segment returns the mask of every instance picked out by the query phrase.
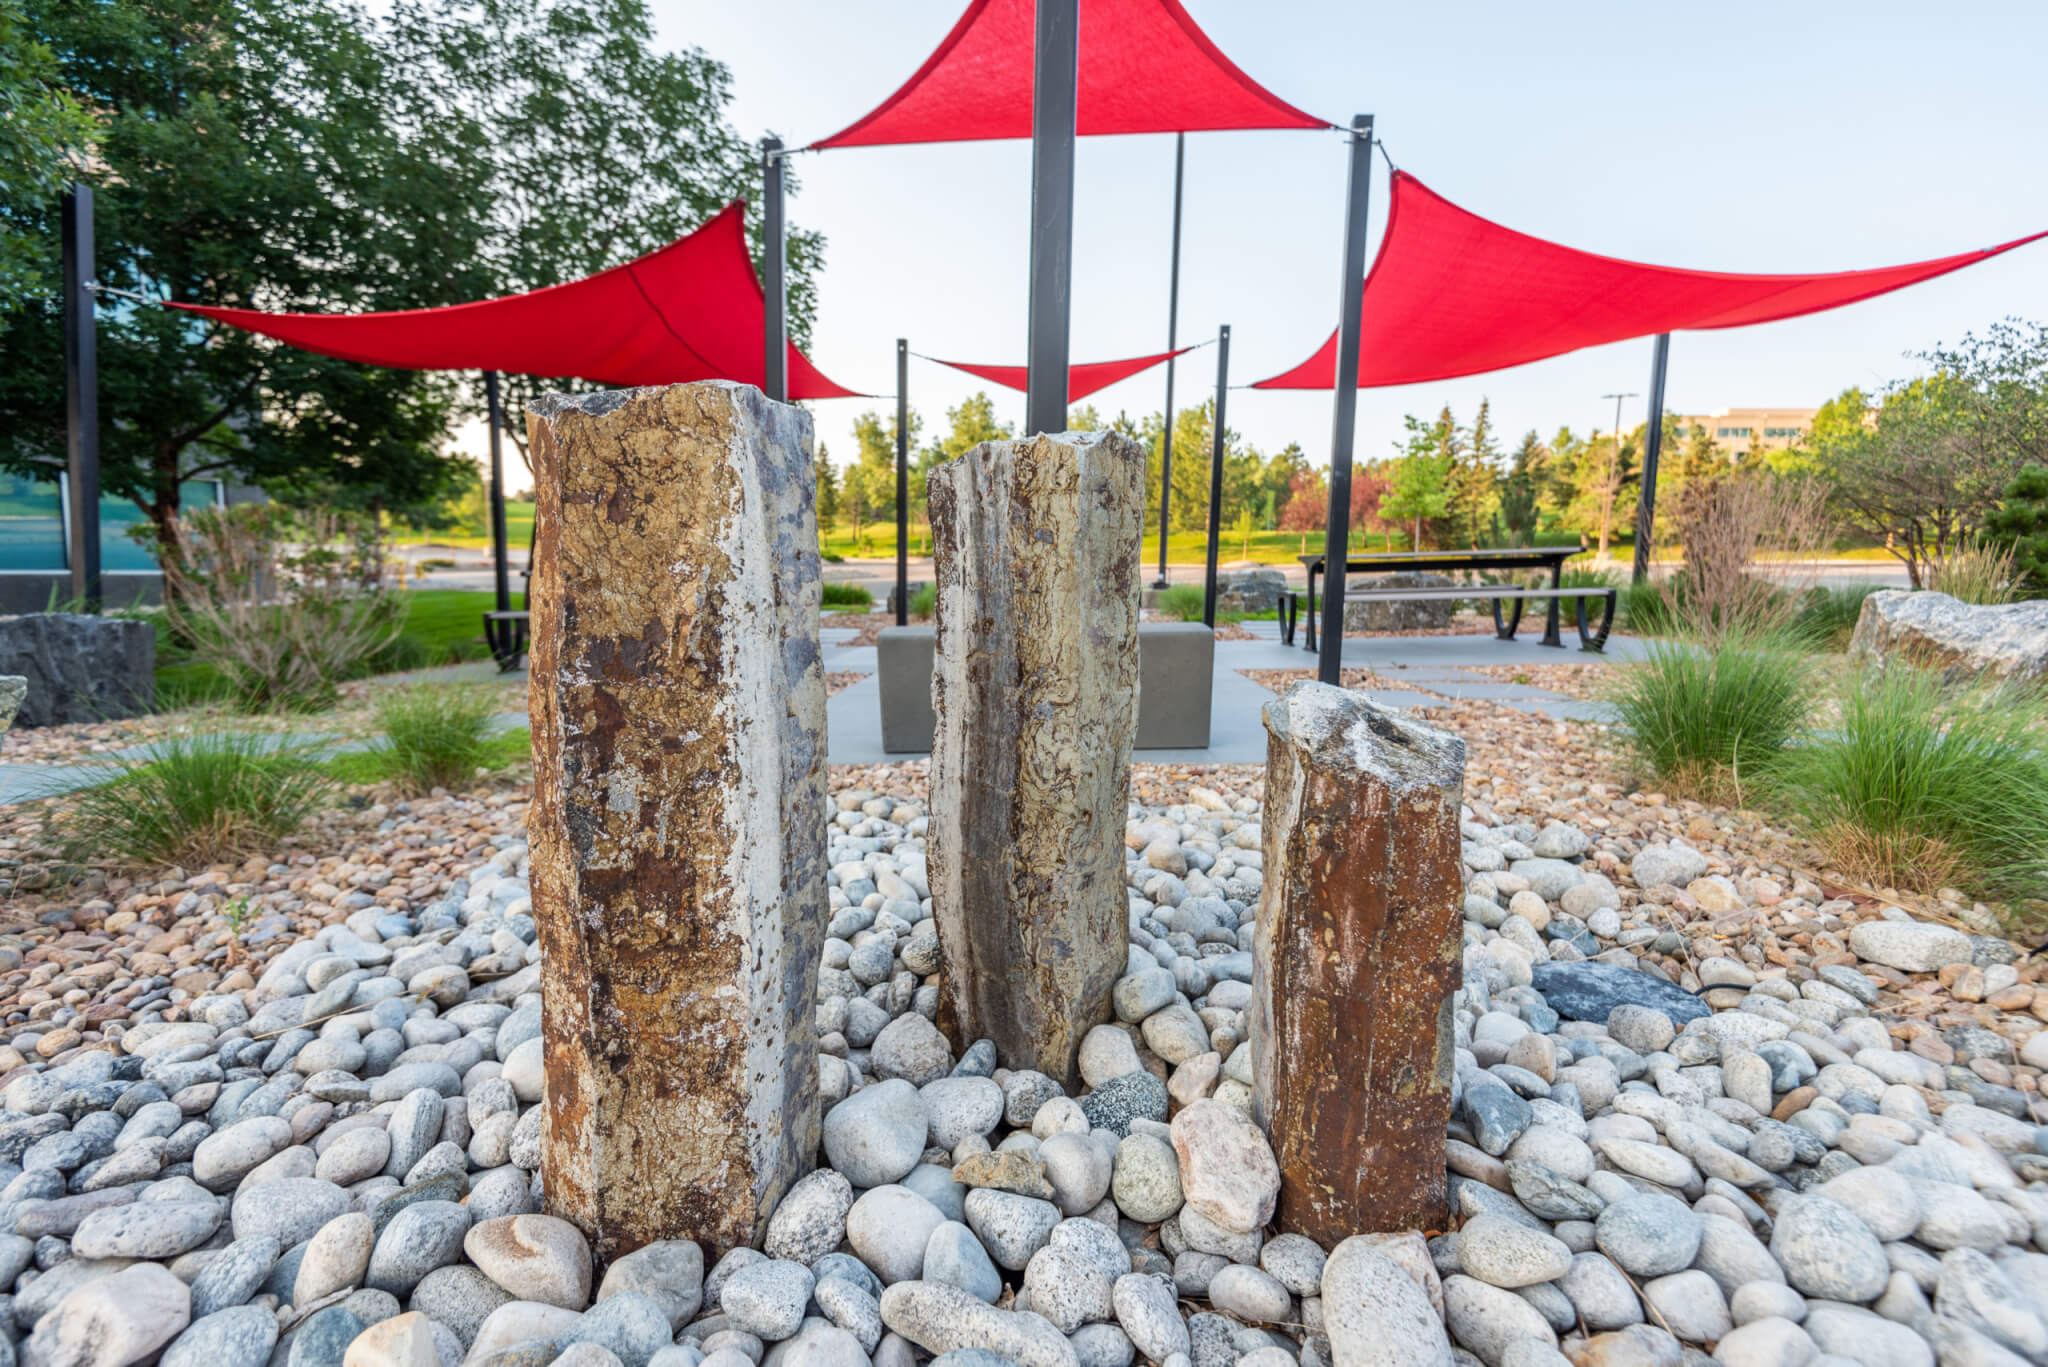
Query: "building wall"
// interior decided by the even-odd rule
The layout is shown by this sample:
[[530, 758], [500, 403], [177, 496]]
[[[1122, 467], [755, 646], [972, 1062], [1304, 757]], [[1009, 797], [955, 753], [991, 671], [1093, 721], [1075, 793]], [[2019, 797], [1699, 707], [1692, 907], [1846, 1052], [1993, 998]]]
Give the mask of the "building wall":
[[[63, 478], [43, 483], [0, 475], [0, 614], [40, 612], [63, 604], [71, 598], [67, 484]], [[127, 528], [140, 520], [140, 510], [127, 500], [101, 499], [102, 601], [108, 608], [161, 602], [163, 577], [150, 556], [127, 535]], [[191, 481], [182, 495], [187, 506], [206, 499], [228, 504], [265, 501], [260, 489], [215, 481]]]
[[1706, 414], [1679, 416], [1681, 429], [1688, 432], [1694, 424], [1703, 427], [1722, 451], [1731, 455], [1745, 455], [1754, 450], [1779, 450], [1790, 446], [1810, 431], [1817, 408], [1729, 408]]

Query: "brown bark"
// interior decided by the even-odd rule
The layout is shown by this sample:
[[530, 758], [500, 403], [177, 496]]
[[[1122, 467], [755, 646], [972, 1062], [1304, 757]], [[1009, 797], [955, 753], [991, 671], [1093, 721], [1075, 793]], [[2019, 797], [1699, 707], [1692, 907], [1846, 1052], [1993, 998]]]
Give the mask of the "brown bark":
[[547, 1059], [543, 1161], [548, 1208], [584, 1228], [603, 1260], [661, 1238], [696, 1238], [718, 1253], [758, 1239], [777, 1200], [810, 1166], [819, 1136], [814, 1005], [826, 910], [823, 680], [818, 654], [819, 572], [809, 416], [739, 385], [707, 383], [545, 399], [528, 411], [537, 495], [530, 706], [534, 735], [533, 902], [544, 951], [544, 1035]]
[[1446, 1227], [1444, 1147], [1454, 1065], [1453, 998], [1460, 974], [1462, 882], [1459, 823], [1465, 750], [1462, 740], [1377, 707], [1359, 693], [1304, 681], [1265, 707], [1269, 749], [1263, 836], [1264, 880], [1257, 920], [1251, 1033], [1256, 1117], [1268, 1132], [1281, 1169], [1280, 1224], [1328, 1246], [1361, 1231]]
[[1138, 577], [1144, 502], [1142, 447], [1116, 434], [1070, 434], [982, 444], [928, 477], [939, 607], [933, 692], [936, 727], [931, 765], [933, 898], [945, 964], [941, 1020], [963, 1043], [991, 1037], [1004, 1064], [1073, 1083], [1080, 1038], [1110, 1015], [1110, 991], [1126, 962], [1127, 919], [1121, 845], [1130, 752], [1136, 734]]

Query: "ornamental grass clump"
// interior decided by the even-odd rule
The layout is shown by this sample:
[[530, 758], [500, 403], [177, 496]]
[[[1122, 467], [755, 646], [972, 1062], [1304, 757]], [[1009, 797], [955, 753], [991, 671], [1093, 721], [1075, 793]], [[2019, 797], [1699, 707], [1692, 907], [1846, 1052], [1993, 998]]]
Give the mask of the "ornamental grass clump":
[[1793, 621], [1793, 628], [1817, 648], [1840, 652], [1848, 647], [1865, 600], [1882, 586], [1874, 584], [1855, 584], [1844, 586], [1814, 586], [1799, 601], [1797, 614]]
[[176, 538], [167, 539], [149, 527], [141, 535], [157, 554], [166, 576], [165, 619], [172, 634], [221, 676], [237, 706], [245, 710], [312, 711], [333, 705], [339, 681], [357, 676], [366, 662], [388, 648], [404, 629], [405, 606], [384, 585], [382, 544], [373, 520], [315, 511], [295, 512], [273, 503], [192, 510], [179, 521]]
[[1162, 591], [1157, 601], [1158, 610], [1163, 617], [1182, 622], [1198, 622], [1202, 620], [1206, 600], [1204, 589], [1194, 585], [1174, 585]]
[[107, 780], [74, 795], [61, 822], [68, 857], [81, 862], [110, 860], [127, 867], [175, 864], [194, 867], [268, 851], [337, 795], [334, 780], [304, 755], [283, 746], [285, 738], [240, 731], [168, 737], [151, 744], [143, 755], [109, 762]]
[[383, 690], [374, 699], [375, 720], [387, 743], [383, 751], [389, 772], [401, 786], [416, 792], [455, 787], [469, 778], [491, 758], [491, 723], [497, 707], [491, 689], [456, 685], [417, 685]]
[[1837, 721], [1794, 750], [1777, 778], [1784, 800], [1805, 818], [1834, 868], [1871, 886], [1929, 891], [1952, 885], [1991, 897], [2039, 897], [2048, 872], [2048, 704], [2038, 689], [1986, 684], [1960, 689], [1944, 686], [1937, 674], [1897, 666], [1856, 676], [1842, 692]]
[[1789, 746], [1810, 714], [1814, 698], [1813, 674], [1807, 657], [1784, 636], [1724, 636], [1712, 641], [1654, 641], [1641, 661], [1622, 670], [1609, 698], [1621, 722], [1617, 737], [1631, 766], [1642, 776], [1703, 801], [1743, 805], [1758, 783], [1783, 763]]

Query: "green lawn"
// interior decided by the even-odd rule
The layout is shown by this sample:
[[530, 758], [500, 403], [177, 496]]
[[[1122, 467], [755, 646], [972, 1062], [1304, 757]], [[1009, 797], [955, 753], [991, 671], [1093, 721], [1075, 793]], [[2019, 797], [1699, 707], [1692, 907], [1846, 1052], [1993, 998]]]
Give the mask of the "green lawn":
[[[419, 590], [399, 594], [406, 607], [405, 625], [398, 639], [363, 668], [363, 676], [488, 658], [489, 651], [482, 634], [482, 614], [494, 607], [495, 596], [489, 591]], [[154, 616], [158, 631], [158, 664], [156, 678], [159, 706], [168, 708], [222, 696], [226, 690], [212, 665], [194, 658], [169, 640], [160, 615]], [[524, 596], [514, 593], [514, 608], [524, 608]]]
[[[408, 529], [394, 529], [390, 536], [391, 544], [399, 546], [439, 545], [468, 549], [488, 550], [490, 543], [488, 526], [467, 526], [435, 531], [416, 531]], [[508, 547], [521, 551], [531, 540], [535, 505], [530, 502], [507, 501], [507, 535]]]

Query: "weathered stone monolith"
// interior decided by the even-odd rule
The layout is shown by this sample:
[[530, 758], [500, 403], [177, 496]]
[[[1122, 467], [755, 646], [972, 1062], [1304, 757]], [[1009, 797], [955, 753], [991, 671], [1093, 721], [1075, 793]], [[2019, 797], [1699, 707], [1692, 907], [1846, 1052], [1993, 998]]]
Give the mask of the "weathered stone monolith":
[[824, 687], [818, 648], [820, 581], [809, 416], [747, 387], [715, 382], [547, 398], [528, 411], [537, 496], [530, 704], [536, 765], [531, 833], [533, 908], [543, 942], [546, 1087], [542, 1155], [547, 1206], [590, 1234], [601, 1261], [657, 1239], [697, 1238], [717, 1253], [758, 1239], [777, 1200], [809, 1168], [820, 1134], [814, 1007], [826, 912]]
[[1279, 1223], [1328, 1247], [1357, 1232], [1446, 1227], [1444, 1148], [1454, 1064], [1453, 1004], [1461, 963], [1460, 815], [1465, 754], [1463, 740], [1376, 706], [1359, 693], [1304, 681], [1264, 707], [1269, 743], [1263, 827], [1263, 884], [1256, 925], [1251, 1033], [1256, 1118], [1266, 1129], [1282, 1172]]
[[1081, 1036], [1111, 1015], [1110, 990], [1126, 963], [1127, 922], [1121, 844], [1138, 702], [1137, 616], [1144, 457], [1139, 445], [1113, 433], [1068, 433], [981, 444], [928, 478], [938, 601], [931, 773], [931, 887], [944, 962], [942, 1020], [962, 1042], [991, 1037], [1004, 1064], [1072, 1082]]

